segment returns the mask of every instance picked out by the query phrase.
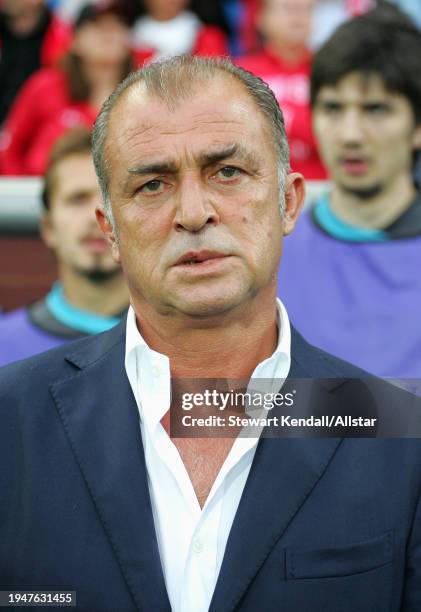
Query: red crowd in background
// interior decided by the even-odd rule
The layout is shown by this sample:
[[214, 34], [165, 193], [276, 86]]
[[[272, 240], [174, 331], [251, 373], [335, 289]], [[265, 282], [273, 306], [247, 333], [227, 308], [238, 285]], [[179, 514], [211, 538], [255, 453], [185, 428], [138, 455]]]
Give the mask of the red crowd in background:
[[320, 160], [312, 130], [309, 102], [309, 85], [312, 57], [308, 46], [310, 37], [314, 5], [314, 0], [263, 0], [260, 11], [257, 16], [257, 26], [263, 37], [264, 44], [261, 50], [253, 54], [245, 56], [238, 61], [241, 66], [260, 77], [268, 84], [274, 93], [283, 111], [286, 130], [290, 147], [290, 163], [292, 170], [300, 172], [308, 179], [326, 179], [326, 172]]
[[[326, 172], [320, 160], [312, 131], [309, 103], [309, 78], [312, 60], [312, 28], [318, 15], [333, 15], [335, 8], [337, 20], [369, 10], [376, 0], [219, 0], [101, 0], [80, 9], [81, 0], [59, 0], [54, 12], [44, 4], [44, 0], [0, 0], [0, 175], [43, 175], [50, 149], [59, 136], [69, 128], [79, 125], [91, 126], [103, 102], [121, 79], [132, 69], [160, 58], [187, 53], [211, 56], [241, 54], [236, 60], [239, 65], [263, 78], [273, 90], [283, 111], [291, 150], [291, 167], [309, 179], [326, 179]], [[58, 16], [73, 11], [76, 15], [71, 26]]]
[[23, 86], [12, 107], [1, 136], [0, 167], [2, 173], [8, 175], [42, 175], [45, 171], [50, 150], [58, 138], [68, 129], [83, 125], [91, 127], [102, 104], [118, 84], [133, 68], [129, 39], [129, 26], [124, 15], [115, 5], [102, 6], [89, 5], [82, 10], [75, 24], [73, 39], [69, 49], [56, 66], [42, 69], [33, 74]]

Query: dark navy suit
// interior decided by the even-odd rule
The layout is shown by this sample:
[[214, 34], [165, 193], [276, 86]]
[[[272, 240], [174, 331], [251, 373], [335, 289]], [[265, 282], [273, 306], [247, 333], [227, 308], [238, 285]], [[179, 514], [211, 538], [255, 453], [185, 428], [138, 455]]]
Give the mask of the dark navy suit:
[[[76, 590], [78, 609], [87, 612], [169, 612], [170, 608], [159, 557], [147, 481], [138, 412], [124, 368], [125, 329], [123, 323], [112, 330], [1, 369], [0, 376], [0, 590]], [[379, 612], [421, 612], [421, 442], [417, 439], [261, 439], [228, 541], [222, 567], [210, 608], [211, 612]], [[291, 377], [354, 377], [358, 370], [310, 346], [293, 330]]]

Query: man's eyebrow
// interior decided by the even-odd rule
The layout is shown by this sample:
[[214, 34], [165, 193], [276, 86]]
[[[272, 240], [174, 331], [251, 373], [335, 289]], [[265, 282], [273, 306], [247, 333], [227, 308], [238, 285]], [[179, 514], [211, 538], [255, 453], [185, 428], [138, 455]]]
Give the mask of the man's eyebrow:
[[[204, 168], [212, 165], [236, 155], [241, 159], [254, 167], [258, 164], [258, 158], [254, 153], [248, 150], [244, 146], [234, 143], [221, 148], [201, 153], [197, 156], [197, 160], [200, 166]], [[179, 168], [173, 160], [162, 160], [159, 161], [143, 164], [128, 168], [129, 177], [128, 182], [133, 174], [137, 176], [160, 174], [176, 174]]]
[[336, 100], [335, 101], [340, 99], [340, 95], [336, 92], [334, 91], [331, 91], [327, 92], [321, 92], [317, 95], [316, 99], [316, 103], [319, 102], [323, 102], [327, 101]]
[[243, 146], [237, 143], [233, 143], [223, 148], [205, 152], [199, 155], [198, 158], [199, 164], [203, 167], [210, 166], [236, 155], [242, 160], [249, 163], [254, 167], [258, 164], [258, 157], [252, 152], [247, 149]]
[[125, 190], [129, 189], [131, 182], [132, 177], [135, 176], [161, 175], [174, 174], [177, 172], [177, 167], [175, 163], [171, 160], [162, 160], [143, 164], [128, 168], [128, 175], [124, 183], [124, 188]]
[[92, 187], [92, 188], [85, 187], [87, 188], [80, 188], [76, 190], [68, 192], [67, 194], [64, 194], [64, 200], [71, 200], [76, 198], [85, 197], [89, 196], [96, 191], [96, 188]]
[[128, 173], [131, 175], [138, 175], [161, 174], [172, 174], [177, 172], [177, 168], [176, 164], [172, 161], [168, 160], [159, 161], [136, 166], [128, 169]]

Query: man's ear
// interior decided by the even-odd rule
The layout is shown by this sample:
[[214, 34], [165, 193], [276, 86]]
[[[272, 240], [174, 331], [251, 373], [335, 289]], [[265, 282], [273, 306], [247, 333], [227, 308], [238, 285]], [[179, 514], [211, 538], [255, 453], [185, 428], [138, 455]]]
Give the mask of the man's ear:
[[304, 178], [301, 174], [293, 172], [288, 174], [286, 178], [285, 189], [285, 211], [283, 217], [283, 235], [289, 235], [293, 230], [303, 206], [305, 199], [305, 185]]
[[121, 263], [120, 253], [117, 238], [114, 231], [113, 227], [108, 218], [103, 207], [102, 206], [95, 209], [95, 213], [98, 224], [101, 230], [106, 238], [111, 250], [112, 257], [117, 263]]

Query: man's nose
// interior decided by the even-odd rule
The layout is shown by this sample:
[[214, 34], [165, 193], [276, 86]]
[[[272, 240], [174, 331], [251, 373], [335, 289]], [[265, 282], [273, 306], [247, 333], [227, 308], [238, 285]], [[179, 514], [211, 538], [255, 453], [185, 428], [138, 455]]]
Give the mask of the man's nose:
[[364, 137], [364, 130], [363, 119], [358, 109], [353, 108], [345, 111], [341, 119], [340, 134], [342, 143], [347, 144], [360, 144]]
[[191, 232], [198, 232], [208, 225], [217, 225], [219, 222], [219, 216], [215, 207], [215, 203], [205, 186], [199, 178], [187, 178], [180, 184], [176, 198], [176, 209], [174, 217], [174, 226], [176, 230], [185, 230]]

